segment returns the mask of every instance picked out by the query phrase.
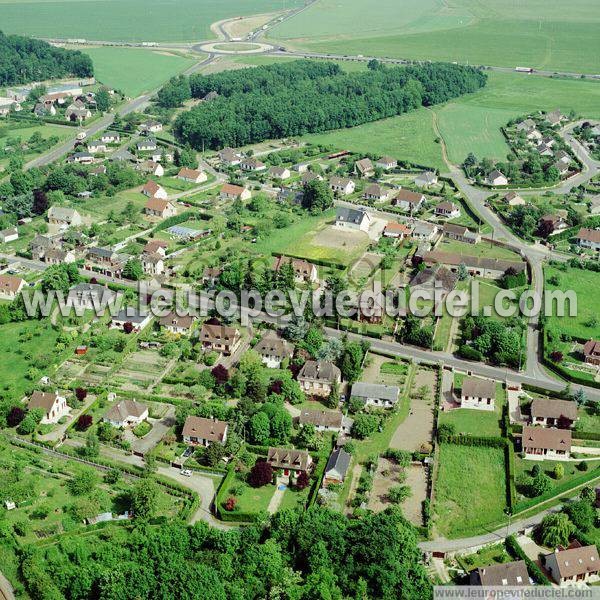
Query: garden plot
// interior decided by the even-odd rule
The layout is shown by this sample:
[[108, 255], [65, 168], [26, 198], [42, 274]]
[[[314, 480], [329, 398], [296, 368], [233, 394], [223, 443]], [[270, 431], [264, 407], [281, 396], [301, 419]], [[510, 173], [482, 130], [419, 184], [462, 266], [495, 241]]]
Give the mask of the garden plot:
[[108, 365], [98, 364], [93, 363], [89, 366], [82, 375], [81, 378], [84, 382], [91, 386], [103, 383], [111, 371], [112, 367]]
[[304, 237], [288, 248], [291, 254], [309, 259], [331, 260], [344, 265], [349, 265], [365, 251], [370, 241], [368, 235], [363, 232], [345, 230], [334, 226], [328, 226], [311, 235]]
[[122, 389], [132, 391], [145, 390], [157, 380], [169, 361], [156, 353], [156, 352], [144, 350], [136, 352], [129, 356], [115, 375], [118, 383]]
[[366, 252], [362, 256], [353, 266], [350, 271], [350, 275], [353, 280], [356, 281], [367, 278], [376, 271], [382, 259], [382, 255], [375, 254], [370, 252]]

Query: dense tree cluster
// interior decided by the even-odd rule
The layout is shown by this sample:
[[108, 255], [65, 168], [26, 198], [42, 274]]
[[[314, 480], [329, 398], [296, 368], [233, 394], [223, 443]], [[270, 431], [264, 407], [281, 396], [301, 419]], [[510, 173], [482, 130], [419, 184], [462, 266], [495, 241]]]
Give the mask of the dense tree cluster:
[[[432, 105], [476, 90], [485, 85], [486, 75], [475, 68], [443, 63], [437, 63], [409, 67], [379, 68], [357, 73], [344, 73], [339, 65], [325, 62], [295, 61], [290, 63], [258, 67], [251, 70], [230, 71], [206, 76], [194, 75], [189, 78], [190, 96], [203, 99], [209, 92], [216, 92], [219, 96], [209, 102], [204, 102], [179, 116], [175, 123], [175, 132], [180, 140], [196, 148], [206, 147], [216, 149], [226, 146], [241, 146], [271, 138], [280, 138], [348, 127], [400, 114], [424, 105]], [[166, 97], [169, 103], [185, 100], [185, 86], [178, 80], [167, 84], [160, 97]]]
[[93, 77], [93, 65], [90, 57], [81, 52], [54, 47], [44, 41], [15, 35], [8, 36], [0, 31], [0, 85], [11, 85], [69, 76], [82, 77]]
[[229, 531], [214, 530], [202, 521], [190, 527], [176, 522], [154, 526], [140, 524], [132, 529], [110, 528], [96, 534], [68, 539], [52, 546], [27, 548], [22, 554], [21, 571], [30, 595], [42, 600], [60, 598], [76, 599], [93, 598], [209, 598], [213, 600], [275, 598], [315, 599], [374, 598], [422, 599], [431, 597], [431, 585], [420, 559], [415, 530], [402, 517], [399, 510], [393, 509], [354, 520], [323, 508], [314, 508], [305, 512], [285, 510], [273, 516], [269, 522]]

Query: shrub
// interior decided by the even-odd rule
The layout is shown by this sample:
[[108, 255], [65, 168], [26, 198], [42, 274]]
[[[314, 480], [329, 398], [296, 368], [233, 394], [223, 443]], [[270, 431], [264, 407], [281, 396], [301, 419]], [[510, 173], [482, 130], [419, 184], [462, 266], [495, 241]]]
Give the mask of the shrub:
[[24, 409], [15, 406], [11, 408], [11, 409], [7, 416], [7, 423], [9, 427], [15, 427], [21, 423], [25, 417], [26, 414]]
[[81, 414], [78, 419], [75, 426], [78, 431], [84, 431], [88, 429], [92, 425], [93, 419], [91, 415], [85, 414]]
[[253, 487], [260, 487], [272, 482], [273, 478], [273, 470], [271, 465], [265, 461], [258, 461], [252, 468], [248, 477], [249, 484]]
[[75, 395], [78, 401], [83, 402], [87, 396], [87, 390], [83, 388], [78, 387], [75, 391]]
[[309, 483], [309, 479], [307, 474], [305, 471], [301, 471], [298, 476], [296, 482], [295, 487], [299, 490], [305, 489], [308, 485]]
[[238, 501], [236, 497], [230, 496], [226, 501], [224, 505], [225, 510], [230, 511], [236, 510], [235, 509]]

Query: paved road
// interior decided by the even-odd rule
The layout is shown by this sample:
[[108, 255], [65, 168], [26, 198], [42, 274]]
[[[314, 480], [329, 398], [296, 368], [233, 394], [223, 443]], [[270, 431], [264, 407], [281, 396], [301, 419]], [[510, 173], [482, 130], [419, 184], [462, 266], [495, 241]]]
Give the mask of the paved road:
[[15, 595], [14, 597], [13, 589], [11, 584], [5, 576], [0, 572], [0, 600], [15, 600]]

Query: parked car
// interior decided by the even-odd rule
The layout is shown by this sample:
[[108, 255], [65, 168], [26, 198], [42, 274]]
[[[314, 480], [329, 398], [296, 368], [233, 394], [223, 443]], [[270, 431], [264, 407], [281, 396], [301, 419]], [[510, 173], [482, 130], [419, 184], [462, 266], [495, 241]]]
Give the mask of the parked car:
[[192, 471], [189, 469], [182, 469], [180, 472], [180, 474], [187, 477], [191, 477], [192, 475]]

